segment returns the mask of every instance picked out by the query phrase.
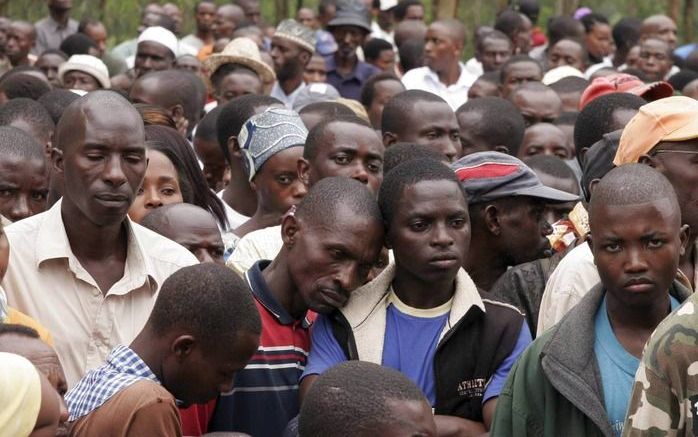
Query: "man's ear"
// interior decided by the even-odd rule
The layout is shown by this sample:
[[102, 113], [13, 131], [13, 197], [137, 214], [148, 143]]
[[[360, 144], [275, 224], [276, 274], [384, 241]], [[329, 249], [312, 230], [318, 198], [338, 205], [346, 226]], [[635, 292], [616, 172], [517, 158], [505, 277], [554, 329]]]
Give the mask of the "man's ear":
[[639, 157], [638, 162], [638, 163], [642, 164], [647, 165], [661, 171], [662, 167], [661, 161], [659, 160], [654, 156], [648, 155], [649, 154], [644, 154]]
[[484, 208], [483, 213], [483, 217], [486, 229], [491, 233], [496, 236], [500, 236], [502, 232], [501, 225], [501, 221], [499, 216], [501, 212], [496, 204], [489, 204]]
[[396, 143], [397, 141], [397, 137], [394, 133], [390, 132], [384, 132], [382, 135], [382, 139], [384, 147], [388, 148], [390, 146]]
[[230, 136], [227, 142], [227, 146], [230, 156], [233, 157], [240, 159], [242, 158], [242, 155], [240, 149], [239, 143], [237, 139], [237, 136]]
[[585, 156], [587, 152], [589, 149], [589, 147], [584, 147], [580, 149], [580, 155], [578, 161], [583, 164], [584, 162]]
[[52, 165], [52, 170], [59, 173], [63, 173], [64, 169], [63, 151], [59, 149], [51, 147], [49, 151]]
[[298, 237], [298, 233], [300, 229], [301, 225], [297, 217], [293, 214], [287, 214], [282, 218], [281, 229], [281, 234], [284, 245], [290, 248], [294, 245]]
[[690, 225], [685, 224], [681, 226], [680, 233], [680, 239], [681, 243], [680, 256], [684, 256], [690, 240], [691, 234], [691, 230], [689, 226]]
[[298, 59], [299, 57], [300, 64], [304, 66], [305, 68], [309, 62], [312, 56], [312, 54], [306, 50], [302, 50], [299, 54]]
[[297, 162], [297, 171], [299, 179], [301, 180], [306, 187], [310, 186], [309, 179], [310, 181], [310, 164], [306, 159], [301, 157]]
[[193, 336], [189, 335], [181, 335], [174, 340], [171, 344], [170, 349], [171, 353], [179, 360], [183, 360], [187, 358], [192, 352], [194, 348], [197, 344], [197, 340]]
[[169, 108], [169, 110], [173, 119], [176, 121], [184, 117], [184, 109], [182, 105], [181, 104], [177, 104], [173, 106]]
[[511, 153], [508, 147], [503, 145], [496, 145], [493, 150], [497, 152], [503, 153], [509, 155], [511, 155]]

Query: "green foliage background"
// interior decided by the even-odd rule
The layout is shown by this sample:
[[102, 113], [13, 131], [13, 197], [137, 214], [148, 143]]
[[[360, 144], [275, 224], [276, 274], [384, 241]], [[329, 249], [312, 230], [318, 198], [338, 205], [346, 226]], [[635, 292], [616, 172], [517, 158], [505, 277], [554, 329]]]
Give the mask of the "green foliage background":
[[[146, 0], [73, 0], [74, 7], [72, 16], [78, 20], [84, 17], [100, 18], [105, 23], [109, 32], [110, 47], [123, 40], [133, 37], [139, 21], [142, 6], [150, 2]], [[580, 3], [608, 16], [612, 23], [626, 15], [634, 15], [638, 17], [645, 17], [654, 13], [664, 13], [667, 7], [666, 1], [646, 0], [588, 0]], [[497, 0], [458, 0], [458, 16], [472, 29], [481, 24], [490, 24], [494, 21]], [[36, 21], [47, 14], [46, 0], [0, 0], [0, 14], [15, 19], [22, 19]], [[181, 7], [184, 13], [184, 35], [194, 29], [193, 8], [198, 0], [171, 0]], [[277, 6], [280, 0], [261, 0], [263, 16], [267, 22], [274, 23], [281, 18]], [[556, 5], [562, 0], [540, 0], [541, 10], [539, 25], [544, 26], [546, 19], [556, 13]], [[314, 7], [318, 4], [318, 0], [286, 0], [282, 2], [291, 15], [300, 5]], [[428, 9], [426, 14], [430, 17], [432, 0], [423, 0]], [[698, 13], [692, 19], [694, 29], [698, 28]], [[224, 0], [217, 0], [219, 4], [228, 2]], [[167, 0], [161, 0], [161, 4]]]

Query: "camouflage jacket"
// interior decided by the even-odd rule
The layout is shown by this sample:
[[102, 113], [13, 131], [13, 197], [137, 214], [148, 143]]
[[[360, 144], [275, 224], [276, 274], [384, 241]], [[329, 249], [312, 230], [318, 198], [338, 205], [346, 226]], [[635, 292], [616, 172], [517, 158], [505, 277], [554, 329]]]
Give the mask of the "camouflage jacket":
[[625, 425], [623, 436], [698, 436], [698, 358], [698, 294], [694, 294], [658, 326], [647, 345], [635, 381]]

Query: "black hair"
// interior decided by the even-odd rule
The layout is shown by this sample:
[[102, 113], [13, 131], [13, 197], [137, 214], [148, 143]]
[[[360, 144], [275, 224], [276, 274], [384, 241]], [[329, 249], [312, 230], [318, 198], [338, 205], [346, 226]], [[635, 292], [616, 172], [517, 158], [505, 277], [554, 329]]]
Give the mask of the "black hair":
[[234, 73], [238, 73], [250, 75], [256, 77], [262, 84], [262, 80], [257, 73], [253, 70], [241, 64], [230, 63], [226, 63], [217, 68], [210, 77], [211, 83], [216, 90], [219, 86], [221, 81], [229, 75]]
[[366, 61], [373, 61], [377, 60], [380, 56], [381, 52], [386, 51], [392, 51], [393, 49], [392, 44], [385, 40], [378, 38], [372, 38], [364, 44], [363, 48], [364, 54]]
[[54, 123], [57, 124], [64, 111], [73, 101], [77, 100], [80, 96], [73, 92], [62, 89], [54, 89], [42, 95], [37, 101], [45, 107]]
[[26, 98], [34, 100], [38, 99], [44, 94], [51, 90], [50, 84], [38, 78], [28, 74], [23, 74], [21, 73], [8, 76], [0, 81], [0, 92], [4, 93], [8, 100], [19, 98]]
[[674, 188], [667, 178], [653, 167], [643, 164], [634, 163], [620, 166], [607, 173], [594, 188], [589, 207], [591, 232], [593, 237], [594, 223], [594, 208], [602, 205], [608, 207], [639, 204], [647, 203], [666, 199], [672, 204], [667, 212], [672, 212], [680, 219], [680, 206]]
[[405, 124], [409, 122], [409, 115], [414, 107], [421, 103], [441, 103], [448, 105], [444, 99], [437, 95], [423, 90], [412, 89], [404, 91], [393, 96], [384, 107], [381, 120], [381, 128], [383, 133], [390, 132], [399, 135], [405, 129]]
[[0, 156], [18, 158], [23, 161], [38, 160], [45, 161], [44, 145], [40, 144], [34, 137], [20, 129], [12, 126], [2, 125], [0, 128]]
[[200, 89], [197, 86], [195, 82], [201, 80], [193, 73], [185, 70], [177, 69], [167, 69], [169, 70], [156, 71], [150, 72], [143, 76], [137, 79], [137, 83], [151, 81], [155, 81], [158, 89], [157, 94], [161, 99], [157, 104], [165, 108], [179, 104], [183, 107], [184, 117], [190, 122], [189, 131], [191, 131], [199, 118], [201, 110], [204, 104]]
[[208, 112], [200, 121], [198, 125], [196, 130], [195, 137], [203, 139], [208, 140], [218, 141], [216, 126], [219, 115], [221, 111], [221, 107], [217, 105], [217, 107]]
[[540, 71], [542, 76], [544, 70], [539, 62], [527, 55], [513, 55], [503, 64], [500, 70], [500, 83], [505, 83], [509, 70], [510, 66], [515, 64], [522, 63], [531, 63], [536, 65]]
[[396, 76], [391, 73], [379, 73], [370, 77], [363, 85], [361, 91], [360, 100], [361, 104], [365, 107], [369, 107], [372, 103], [375, 96], [375, 90], [377, 83], [390, 80], [394, 81], [401, 84], [403, 83]]
[[347, 105], [332, 101], [322, 101], [320, 102], [315, 102], [305, 105], [299, 112], [300, 115], [312, 113], [321, 115], [322, 120], [326, 120], [341, 117], [351, 117], [356, 115]]
[[193, 149], [177, 130], [165, 126], [151, 125], [145, 127], [145, 136], [149, 150], [156, 150], [164, 154], [170, 159], [180, 175], [183, 197], [185, 197], [185, 188], [188, 184], [189, 200], [185, 198], [185, 202], [200, 206], [213, 214], [222, 229], [227, 229], [228, 225], [225, 210], [221, 200], [209, 189]]
[[299, 419], [299, 437], [355, 436], [376, 434], [383, 426], [401, 422], [401, 418], [395, 416], [392, 411], [392, 403], [396, 401], [427, 402], [422, 392], [409, 378], [397, 371], [374, 363], [359, 361], [347, 361], [329, 369], [320, 376], [311, 387], [301, 408]]
[[24, 337], [32, 339], [40, 339], [40, 336], [36, 330], [30, 327], [18, 324], [4, 323], [0, 323], [0, 336], [5, 335], [15, 335]]
[[638, 44], [641, 33], [642, 21], [634, 17], [623, 17], [612, 27], [612, 36], [618, 52], [626, 53], [634, 46]]
[[454, 182], [460, 189], [465, 200], [466, 196], [464, 189], [457, 179], [454, 171], [442, 162], [430, 159], [415, 159], [403, 163], [399, 165], [386, 174], [380, 188], [378, 199], [379, 206], [387, 228], [389, 229], [398, 207], [401, 202], [404, 191], [406, 187], [411, 186], [423, 181], [435, 181], [444, 180]]
[[244, 280], [228, 268], [211, 263], [203, 263], [180, 269], [167, 278], [163, 283], [146, 325], [157, 335], [165, 336], [173, 329], [191, 329], [193, 334], [207, 347], [230, 347], [229, 342], [234, 340], [236, 336], [242, 333], [261, 334], [261, 321], [250, 290]]
[[424, 41], [415, 39], [411, 39], [404, 42], [399, 46], [399, 51], [400, 65], [403, 71], [404, 72], [424, 66], [423, 65]]
[[402, 21], [406, 18], [407, 11], [410, 6], [420, 6], [424, 8], [424, 4], [419, 0], [404, 0], [399, 2], [393, 9], [393, 16], [396, 21]]
[[320, 15], [324, 14], [327, 10], [328, 8], [337, 6], [337, 0], [321, 0], [318, 4], [318, 14]]
[[698, 79], [698, 72], [691, 70], [687, 69], [683, 69], [678, 72], [670, 76], [667, 81], [671, 84], [674, 89], [681, 91], [686, 85], [694, 80]]
[[417, 159], [431, 159], [447, 163], [448, 159], [446, 156], [432, 147], [413, 143], [402, 142], [398, 142], [387, 148], [384, 155], [383, 171], [384, 175], [402, 163]]
[[508, 42], [510, 47], [512, 46], [512, 42], [509, 36], [498, 30], [493, 30], [486, 33], [482, 36], [476, 39], [475, 44], [476, 48], [476, 52], [481, 53], [484, 49], [484, 44], [486, 40], [503, 40]]
[[373, 130], [371, 126], [364, 120], [353, 114], [350, 115], [328, 118], [320, 122], [309, 131], [303, 153], [303, 158], [309, 161], [313, 160], [316, 157], [318, 150], [328, 145], [328, 144], [325, 140], [326, 132], [331, 124], [336, 123], [347, 123], [356, 125], [357, 128], [362, 127]]
[[476, 79], [476, 81], [483, 81], [491, 83], [498, 85], [500, 84], [500, 70], [496, 70], [494, 71], [485, 72]]
[[525, 15], [530, 19], [532, 23], [536, 23], [540, 10], [540, 6], [537, 0], [519, 0], [517, 7], [519, 12]]
[[89, 54], [90, 48], [97, 49], [97, 43], [84, 33], [74, 33], [63, 40], [59, 46], [60, 50], [67, 54], [68, 56], [72, 56], [76, 54]]
[[552, 123], [557, 126], [570, 125], [574, 126], [579, 115], [579, 111], [568, 111], [560, 114]]
[[353, 215], [364, 218], [370, 218], [382, 227], [382, 217], [374, 194], [368, 189], [366, 185], [357, 180], [345, 177], [336, 176], [323, 178], [313, 184], [296, 208], [295, 214], [299, 219], [309, 221], [316, 224], [327, 224], [336, 223], [338, 217], [348, 209]]
[[686, 68], [694, 71], [698, 71], [698, 48], [696, 48], [690, 52], [686, 57], [684, 61], [684, 68]]
[[514, 96], [519, 93], [529, 92], [536, 93], [546, 93], [551, 95], [560, 100], [558, 94], [547, 85], [546, 85], [541, 82], [537, 82], [527, 82], [522, 84], [513, 90], [512, 90], [509, 98], [513, 100]]
[[590, 33], [596, 25], [601, 24], [609, 24], [608, 19], [604, 15], [597, 13], [592, 12], [582, 17], [580, 21], [584, 27], [586, 33]]
[[574, 133], [574, 140], [577, 159], [581, 161], [583, 155], [582, 150], [590, 147], [602, 138], [604, 134], [623, 128], [625, 126], [618, 126], [613, 117], [613, 113], [618, 110], [624, 109], [631, 110], [637, 110], [647, 102], [640, 97], [629, 93], [611, 93], [599, 97], [593, 100], [583, 108], [579, 115], [575, 124]]
[[457, 119], [463, 113], [475, 113], [481, 115], [480, 121], [475, 126], [471, 126], [471, 131], [473, 135], [488, 143], [493, 148], [499, 145], [505, 145], [511, 155], [517, 156], [525, 131], [525, 121], [518, 108], [511, 101], [498, 97], [483, 97], [475, 99], [471, 99], [456, 110]]
[[79, 22], [78, 27], [78, 32], [83, 34], [87, 32], [86, 31], [87, 27], [92, 26], [96, 26], [102, 24], [103, 24], [100, 20], [89, 17], [85, 17]]
[[17, 120], [23, 120], [33, 132], [27, 132], [40, 143], [45, 144], [50, 138], [55, 128], [55, 124], [48, 112], [40, 103], [30, 99], [24, 98], [19, 98], [8, 101], [0, 107], [0, 126], [6, 126], [10, 125]]
[[518, 12], [510, 9], [506, 9], [498, 14], [494, 25], [494, 29], [499, 31], [508, 36], [513, 42], [517, 33], [524, 27], [525, 23], [524, 16]]
[[567, 76], [547, 86], [552, 89], [559, 94], [564, 93], [577, 92], [582, 91], [588, 87], [589, 83], [586, 79], [580, 77], [572, 76]]
[[554, 16], [549, 18], [547, 25], [548, 47], [551, 47], [559, 41], [563, 39], [569, 39], [576, 40], [582, 36], [583, 31], [583, 27], [579, 21], [569, 16], [561, 15], [563, 16]]
[[42, 57], [48, 55], [55, 55], [60, 57], [67, 61], [68, 59], [68, 55], [62, 51], [58, 49], [46, 49], [48, 50], [44, 50], [38, 57], [37, 60]]
[[569, 179], [579, 183], [578, 179], [571, 167], [566, 164], [563, 160], [556, 156], [541, 154], [527, 157], [522, 160], [525, 164], [535, 171], [537, 170], [551, 176], [562, 179]]
[[227, 163], [231, 166], [232, 160], [228, 148], [228, 139], [232, 136], [238, 136], [243, 125], [251, 116], [255, 114], [255, 109], [261, 107], [266, 107], [278, 104], [282, 104], [278, 99], [264, 95], [249, 94], [237, 97], [223, 105], [216, 124], [218, 143], [221, 148]]

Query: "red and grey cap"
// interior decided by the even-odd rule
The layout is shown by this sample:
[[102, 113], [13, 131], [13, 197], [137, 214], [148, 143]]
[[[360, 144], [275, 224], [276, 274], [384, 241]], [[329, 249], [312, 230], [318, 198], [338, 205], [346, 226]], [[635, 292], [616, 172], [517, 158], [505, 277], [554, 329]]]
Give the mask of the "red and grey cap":
[[487, 151], [468, 155], [451, 164], [460, 182], [466, 191], [470, 205], [513, 196], [525, 196], [543, 199], [551, 203], [577, 201], [579, 197], [569, 193], [545, 186], [531, 168], [515, 157], [498, 152], [491, 152]]

